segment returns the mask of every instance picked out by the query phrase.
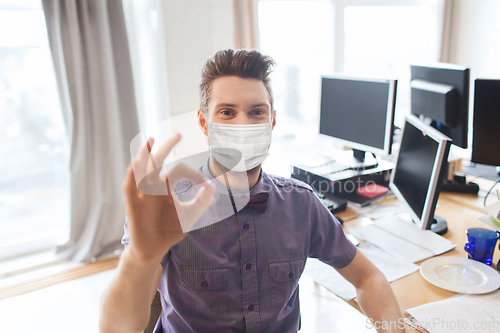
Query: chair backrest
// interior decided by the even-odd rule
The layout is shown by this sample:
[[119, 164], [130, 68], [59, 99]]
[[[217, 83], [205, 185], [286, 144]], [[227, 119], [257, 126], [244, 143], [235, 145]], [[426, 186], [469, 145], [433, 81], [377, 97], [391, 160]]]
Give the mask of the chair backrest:
[[154, 329], [159, 317], [162, 310], [159, 291], [157, 291], [153, 300], [151, 304], [150, 311], [150, 319], [147, 328], [142, 332], [145, 333], [152, 333]]

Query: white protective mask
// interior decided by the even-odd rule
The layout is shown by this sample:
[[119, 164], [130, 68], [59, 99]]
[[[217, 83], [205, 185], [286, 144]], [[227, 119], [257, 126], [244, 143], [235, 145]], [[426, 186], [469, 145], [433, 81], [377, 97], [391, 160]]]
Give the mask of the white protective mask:
[[208, 122], [208, 135], [211, 154], [218, 162], [227, 168], [239, 172], [247, 171], [255, 167], [263, 162], [269, 154], [269, 148], [272, 136], [272, 127], [271, 123], [259, 124], [224, 124]]

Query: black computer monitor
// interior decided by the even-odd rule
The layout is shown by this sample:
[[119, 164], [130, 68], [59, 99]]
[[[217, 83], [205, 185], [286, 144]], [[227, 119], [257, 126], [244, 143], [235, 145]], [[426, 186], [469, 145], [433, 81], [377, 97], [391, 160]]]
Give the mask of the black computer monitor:
[[444, 171], [443, 165], [447, 159], [451, 143], [451, 139], [447, 137], [440, 132], [410, 114], [406, 117], [400, 149], [395, 167], [391, 175], [389, 186], [397, 198], [408, 210], [414, 222], [422, 229], [428, 229], [440, 234], [446, 233], [447, 229], [446, 221], [441, 218], [434, 216], [437, 201], [440, 191], [442, 175]]
[[397, 80], [389, 79], [358, 78], [336, 75], [334, 76], [322, 76], [320, 119], [319, 133], [332, 137], [353, 149], [355, 159], [363, 163], [365, 152], [386, 155], [391, 153], [394, 114], [397, 85]]
[[500, 80], [486, 79], [476, 79], [474, 87], [474, 102], [473, 125], [472, 155], [471, 162], [493, 166], [500, 166], [500, 155], [499, 151], [500, 139]]
[[470, 72], [469, 68], [452, 64], [439, 63], [432, 66], [411, 65], [411, 113], [422, 117], [427, 121], [435, 128], [453, 140], [453, 144], [462, 148], [467, 148], [469, 115], [468, 117], [469, 99]]

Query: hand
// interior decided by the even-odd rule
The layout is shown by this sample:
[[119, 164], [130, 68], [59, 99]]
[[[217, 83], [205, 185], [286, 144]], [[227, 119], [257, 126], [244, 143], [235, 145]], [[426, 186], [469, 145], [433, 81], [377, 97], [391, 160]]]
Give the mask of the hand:
[[[155, 261], [159, 262], [172, 246], [181, 241], [196, 222], [211, 204], [213, 199], [214, 186], [206, 181], [203, 175], [181, 163], [168, 172], [164, 178], [160, 178], [160, 172], [164, 161], [172, 149], [180, 140], [180, 135], [176, 134], [161, 147], [154, 157], [150, 154], [154, 141], [151, 137], [145, 146], [141, 148], [127, 170], [125, 181], [123, 186], [125, 195], [128, 220], [127, 226], [130, 235], [129, 250], [136, 259], [144, 263], [149, 263]], [[171, 191], [176, 183], [183, 178], [188, 178], [195, 182], [200, 188], [194, 199], [188, 202], [180, 202]]]

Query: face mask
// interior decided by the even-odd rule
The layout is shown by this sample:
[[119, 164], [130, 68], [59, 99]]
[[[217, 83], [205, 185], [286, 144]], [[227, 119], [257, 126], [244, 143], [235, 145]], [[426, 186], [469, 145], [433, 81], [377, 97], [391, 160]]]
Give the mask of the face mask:
[[240, 172], [247, 171], [257, 166], [263, 162], [269, 154], [269, 146], [271, 142], [272, 132], [272, 127], [271, 123], [242, 125], [236, 124], [224, 124], [208, 122], [208, 135], [211, 154], [220, 164], [231, 170]]

